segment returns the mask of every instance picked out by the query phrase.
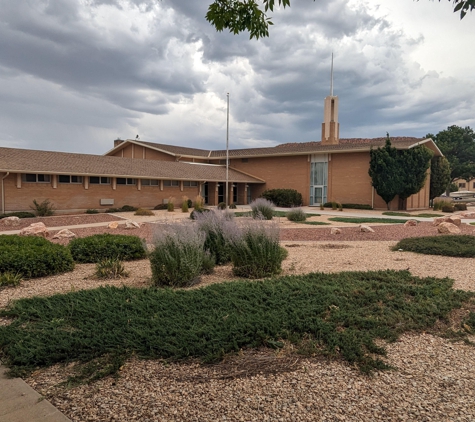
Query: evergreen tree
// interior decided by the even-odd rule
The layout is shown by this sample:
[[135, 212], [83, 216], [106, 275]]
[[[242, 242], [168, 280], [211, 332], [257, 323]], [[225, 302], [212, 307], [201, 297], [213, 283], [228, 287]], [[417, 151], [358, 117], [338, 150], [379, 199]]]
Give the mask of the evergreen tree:
[[372, 185], [375, 189], [377, 193], [385, 202], [389, 210], [390, 208], [389, 204], [400, 191], [401, 181], [401, 175], [399, 169], [398, 151], [393, 147], [391, 145], [389, 134], [387, 134], [386, 143], [384, 147], [370, 150], [370, 159], [369, 174], [372, 179]]
[[427, 176], [427, 171], [429, 168], [433, 152], [424, 146], [420, 145], [407, 150], [398, 151], [398, 170], [400, 175], [399, 179], [401, 183], [397, 193], [400, 199], [404, 201], [410, 196], [420, 191], [424, 186]]
[[440, 195], [445, 192], [451, 181], [451, 172], [449, 163], [446, 157], [434, 157], [431, 161], [430, 193], [430, 200], [432, 200]]

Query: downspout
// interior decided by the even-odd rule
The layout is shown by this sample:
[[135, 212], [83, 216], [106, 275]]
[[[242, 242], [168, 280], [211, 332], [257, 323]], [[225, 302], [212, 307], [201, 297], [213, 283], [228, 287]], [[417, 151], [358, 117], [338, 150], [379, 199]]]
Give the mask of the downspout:
[[2, 214], [5, 214], [5, 201], [4, 184], [4, 179], [9, 176], [10, 172], [8, 171], [2, 178], [1, 182], [2, 198]]

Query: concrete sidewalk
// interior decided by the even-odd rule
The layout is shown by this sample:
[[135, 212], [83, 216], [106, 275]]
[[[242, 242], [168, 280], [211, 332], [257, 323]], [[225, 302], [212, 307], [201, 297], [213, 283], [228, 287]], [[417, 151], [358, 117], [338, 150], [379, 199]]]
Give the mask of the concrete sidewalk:
[[71, 422], [71, 420], [65, 416], [48, 401], [44, 398], [20, 378], [8, 378], [5, 376], [6, 368], [0, 365], [0, 422]]

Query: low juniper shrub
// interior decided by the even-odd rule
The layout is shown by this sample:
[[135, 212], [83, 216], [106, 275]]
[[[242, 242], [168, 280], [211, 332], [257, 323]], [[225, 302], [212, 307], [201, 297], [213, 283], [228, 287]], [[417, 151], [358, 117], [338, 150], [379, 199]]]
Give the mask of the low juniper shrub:
[[27, 218], [34, 218], [35, 216], [35, 214], [28, 212], [12, 212], [10, 213], [0, 214], [0, 219], [2, 219], [6, 217], [10, 217], [14, 216], [20, 218], [20, 219]]
[[258, 219], [262, 219], [271, 220], [273, 217], [274, 208], [274, 204], [270, 201], [266, 199], [262, 198], [258, 198], [250, 204], [252, 215], [253, 218]]
[[141, 216], [153, 216], [155, 215], [152, 210], [141, 208], [140, 208], [135, 211], [134, 215]]
[[44, 238], [36, 237], [22, 237], [15, 235], [0, 235], [0, 273], [4, 273], [8, 272], [16, 274], [20, 274], [27, 279], [47, 276], [72, 271], [74, 268], [74, 262], [70, 252], [67, 247], [52, 243]]
[[237, 209], [237, 207], [235, 203], [229, 205], [229, 209]]
[[88, 214], [97, 214], [100, 212], [96, 209], [87, 209], [85, 213]]
[[69, 248], [73, 257], [76, 262], [85, 263], [96, 263], [106, 259], [114, 258], [126, 261], [131, 260], [142, 259], [146, 257], [146, 251], [140, 238], [136, 236], [122, 235], [114, 235], [106, 233], [86, 237], [73, 239], [69, 244]]
[[225, 210], [226, 208], [226, 203], [224, 202], [220, 202], [219, 204], [218, 202], [217, 208], [220, 210]]

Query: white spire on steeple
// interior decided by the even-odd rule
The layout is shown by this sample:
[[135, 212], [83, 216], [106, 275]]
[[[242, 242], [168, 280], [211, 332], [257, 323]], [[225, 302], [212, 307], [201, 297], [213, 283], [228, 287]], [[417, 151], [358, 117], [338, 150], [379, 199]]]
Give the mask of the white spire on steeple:
[[333, 96], [333, 53], [332, 51], [331, 62], [331, 81], [330, 92], [330, 96], [334, 97]]

